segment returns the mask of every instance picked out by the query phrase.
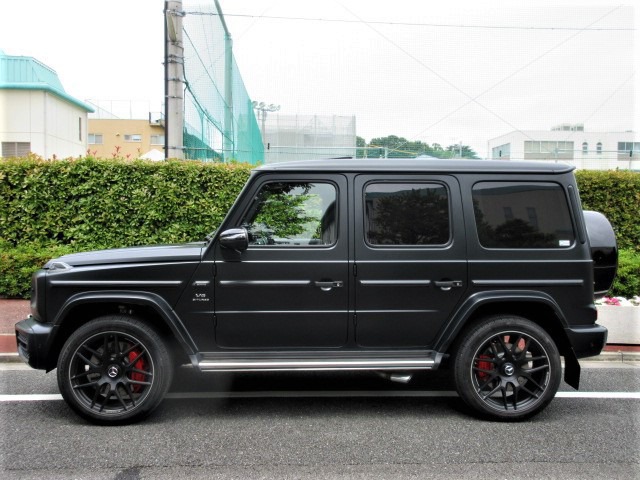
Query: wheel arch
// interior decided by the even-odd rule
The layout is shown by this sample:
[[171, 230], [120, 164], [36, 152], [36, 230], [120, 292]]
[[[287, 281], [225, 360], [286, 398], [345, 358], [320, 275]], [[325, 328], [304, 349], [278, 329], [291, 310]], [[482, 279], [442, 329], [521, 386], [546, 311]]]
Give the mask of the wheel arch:
[[46, 368], [48, 372], [56, 366], [58, 357], [65, 342], [72, 332], [89, 321], [104, 315], [113, 314], [127, 314], [140, 319], [156, 330], [164, 338], [168, 340], [169, 346], [174, 354], [192, 357], [197, 354], [197, 348], [193, 340], [177, 315], [164, 299], [158, 295], [148, 292], [125, 292], [110, 291], [106, 292], [85, 292], [74, 295], [67, 300], [56, 316], [53, 323], [55, 334], [49, 339], [46, 356]]
[[530, 320], [545, 330], [557, 346], [559, 352], [565, 359], [565, 375], [564, 380], [571, 386], [578, 390], [580, 374], [580, 366], [577, 358], [565, 329], [568, 323], [561, 310], [553, 298], [543, 292], [533, 291], [494, 291], [480, 293], [472, 296], [457, 310], [447, 328], [441, 333], [436, 342], [435, 347], [437, 351], [449, 354], [454, 351], [461, 333], [489, 316], [500, 315], [515, 315]]

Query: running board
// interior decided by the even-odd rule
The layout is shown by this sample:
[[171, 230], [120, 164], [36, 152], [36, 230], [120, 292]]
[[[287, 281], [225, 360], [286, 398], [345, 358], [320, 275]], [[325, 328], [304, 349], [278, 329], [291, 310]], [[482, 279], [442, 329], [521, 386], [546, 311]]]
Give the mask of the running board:
[[299, 355], [289, 353], [269, 355], [249, 355], [245, 356], [237, 354], [202, 354], [196, 366], [202, 371], [229, 372], [269, 371], [324, 371], [347, 370], [428, 370], [435, 369], [440, 363], [442, 355], [432, 351], [422, 351], [409, 354], [380, 354], [376, 355], [355, 353], [351, 355], [311, 355], [307, 353]]

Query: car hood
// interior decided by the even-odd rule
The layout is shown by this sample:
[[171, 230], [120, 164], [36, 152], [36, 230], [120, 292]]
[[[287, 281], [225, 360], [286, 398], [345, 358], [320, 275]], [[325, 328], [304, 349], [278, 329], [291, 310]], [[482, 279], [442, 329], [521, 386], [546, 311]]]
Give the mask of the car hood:
[[205, 242], [192, 243], [173, 245], [165, 245], [112, 249], [69, 254], [50, 261], [44, 266], [45, 269], [54, 268], [56, 263], [72, 266], [101, 265], [109, 264], [130, 263], [175, 262], [196, 261], [200, 260]]

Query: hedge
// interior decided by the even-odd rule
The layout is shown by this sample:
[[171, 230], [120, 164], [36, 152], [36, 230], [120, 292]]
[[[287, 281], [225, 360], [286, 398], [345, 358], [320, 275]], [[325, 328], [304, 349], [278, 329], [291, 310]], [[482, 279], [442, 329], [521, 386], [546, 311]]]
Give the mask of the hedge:
[[619, 248], [632, 249], [640, 252], [640, 173], [631, 171], [605, 171], [577, 170], [576, 175], [583, 207], [586, 210], [594, 210], [603, 213], [610, 221], [614, 227]]
[[[46, 161], [35, 156], [19, 159], [0, 159], [0, 296], [29, 296], [30, 275], [48, 259], [68, 252], [136, 245], [185, 242], [199, 240], [218, 226], [249, 176], [251, 165], [232, 163], [228, 164], [181, 161], [154, 162], [137, 160], [83, 158], [53, 161]], [[602, 212], [611, 220], [616, 231], [619, 245], [625, 252], [620, 255], [620, 277], [612, 294], [621, 295], [639, 281], [640, 225], [637, 216], [640, 211], [640, 174], [626, 171], [577, 171], [577, 177], [584, 208]]]
[[0, 161], [0, 196], [3, 200], [0, 212], [0, 241], [13, 246], [29, 244], [50, 245], [68, 245], [81, 250], [148, 244], [184, 242], [201, 239], [218, 226], [248, 177], [251, 166], [243, 164], [219, 164], [177, 161], [164, 162], [82, 159], [57, 161], [44, 161], [34, 157]]

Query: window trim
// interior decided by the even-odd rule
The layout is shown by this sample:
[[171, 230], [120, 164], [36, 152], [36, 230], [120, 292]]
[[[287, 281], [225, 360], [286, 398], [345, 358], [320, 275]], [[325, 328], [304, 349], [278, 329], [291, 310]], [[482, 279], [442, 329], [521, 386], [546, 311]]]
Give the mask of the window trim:
[[238, 224], [243, 228], [245, 228], [242, 222], [246, 217], [254, 204], [259, 193], [269, 184], [286, 183], [296, 183], [323, 184], [330, 185], [334, 188], [335, 196], [335, 218], [336, 232], [334, 240], [331, 244], [270, 244], [265, 245], [249, 244], [247, 250], [267, 250], [271, 249], [281, 251], [284, 249], [307, 250], [324, 249], [322, 250], [334, 249], [339, 242], [340, 234], [340, 189], [338, 184], [332, 180], [323, 178], [321, 179], [301, 179], [287, 178], [285, 179], [268, 179], [256, 185], [256, 189], [251, 192], [252, 199], [248, 202], [246, 207], [238, 218]]

